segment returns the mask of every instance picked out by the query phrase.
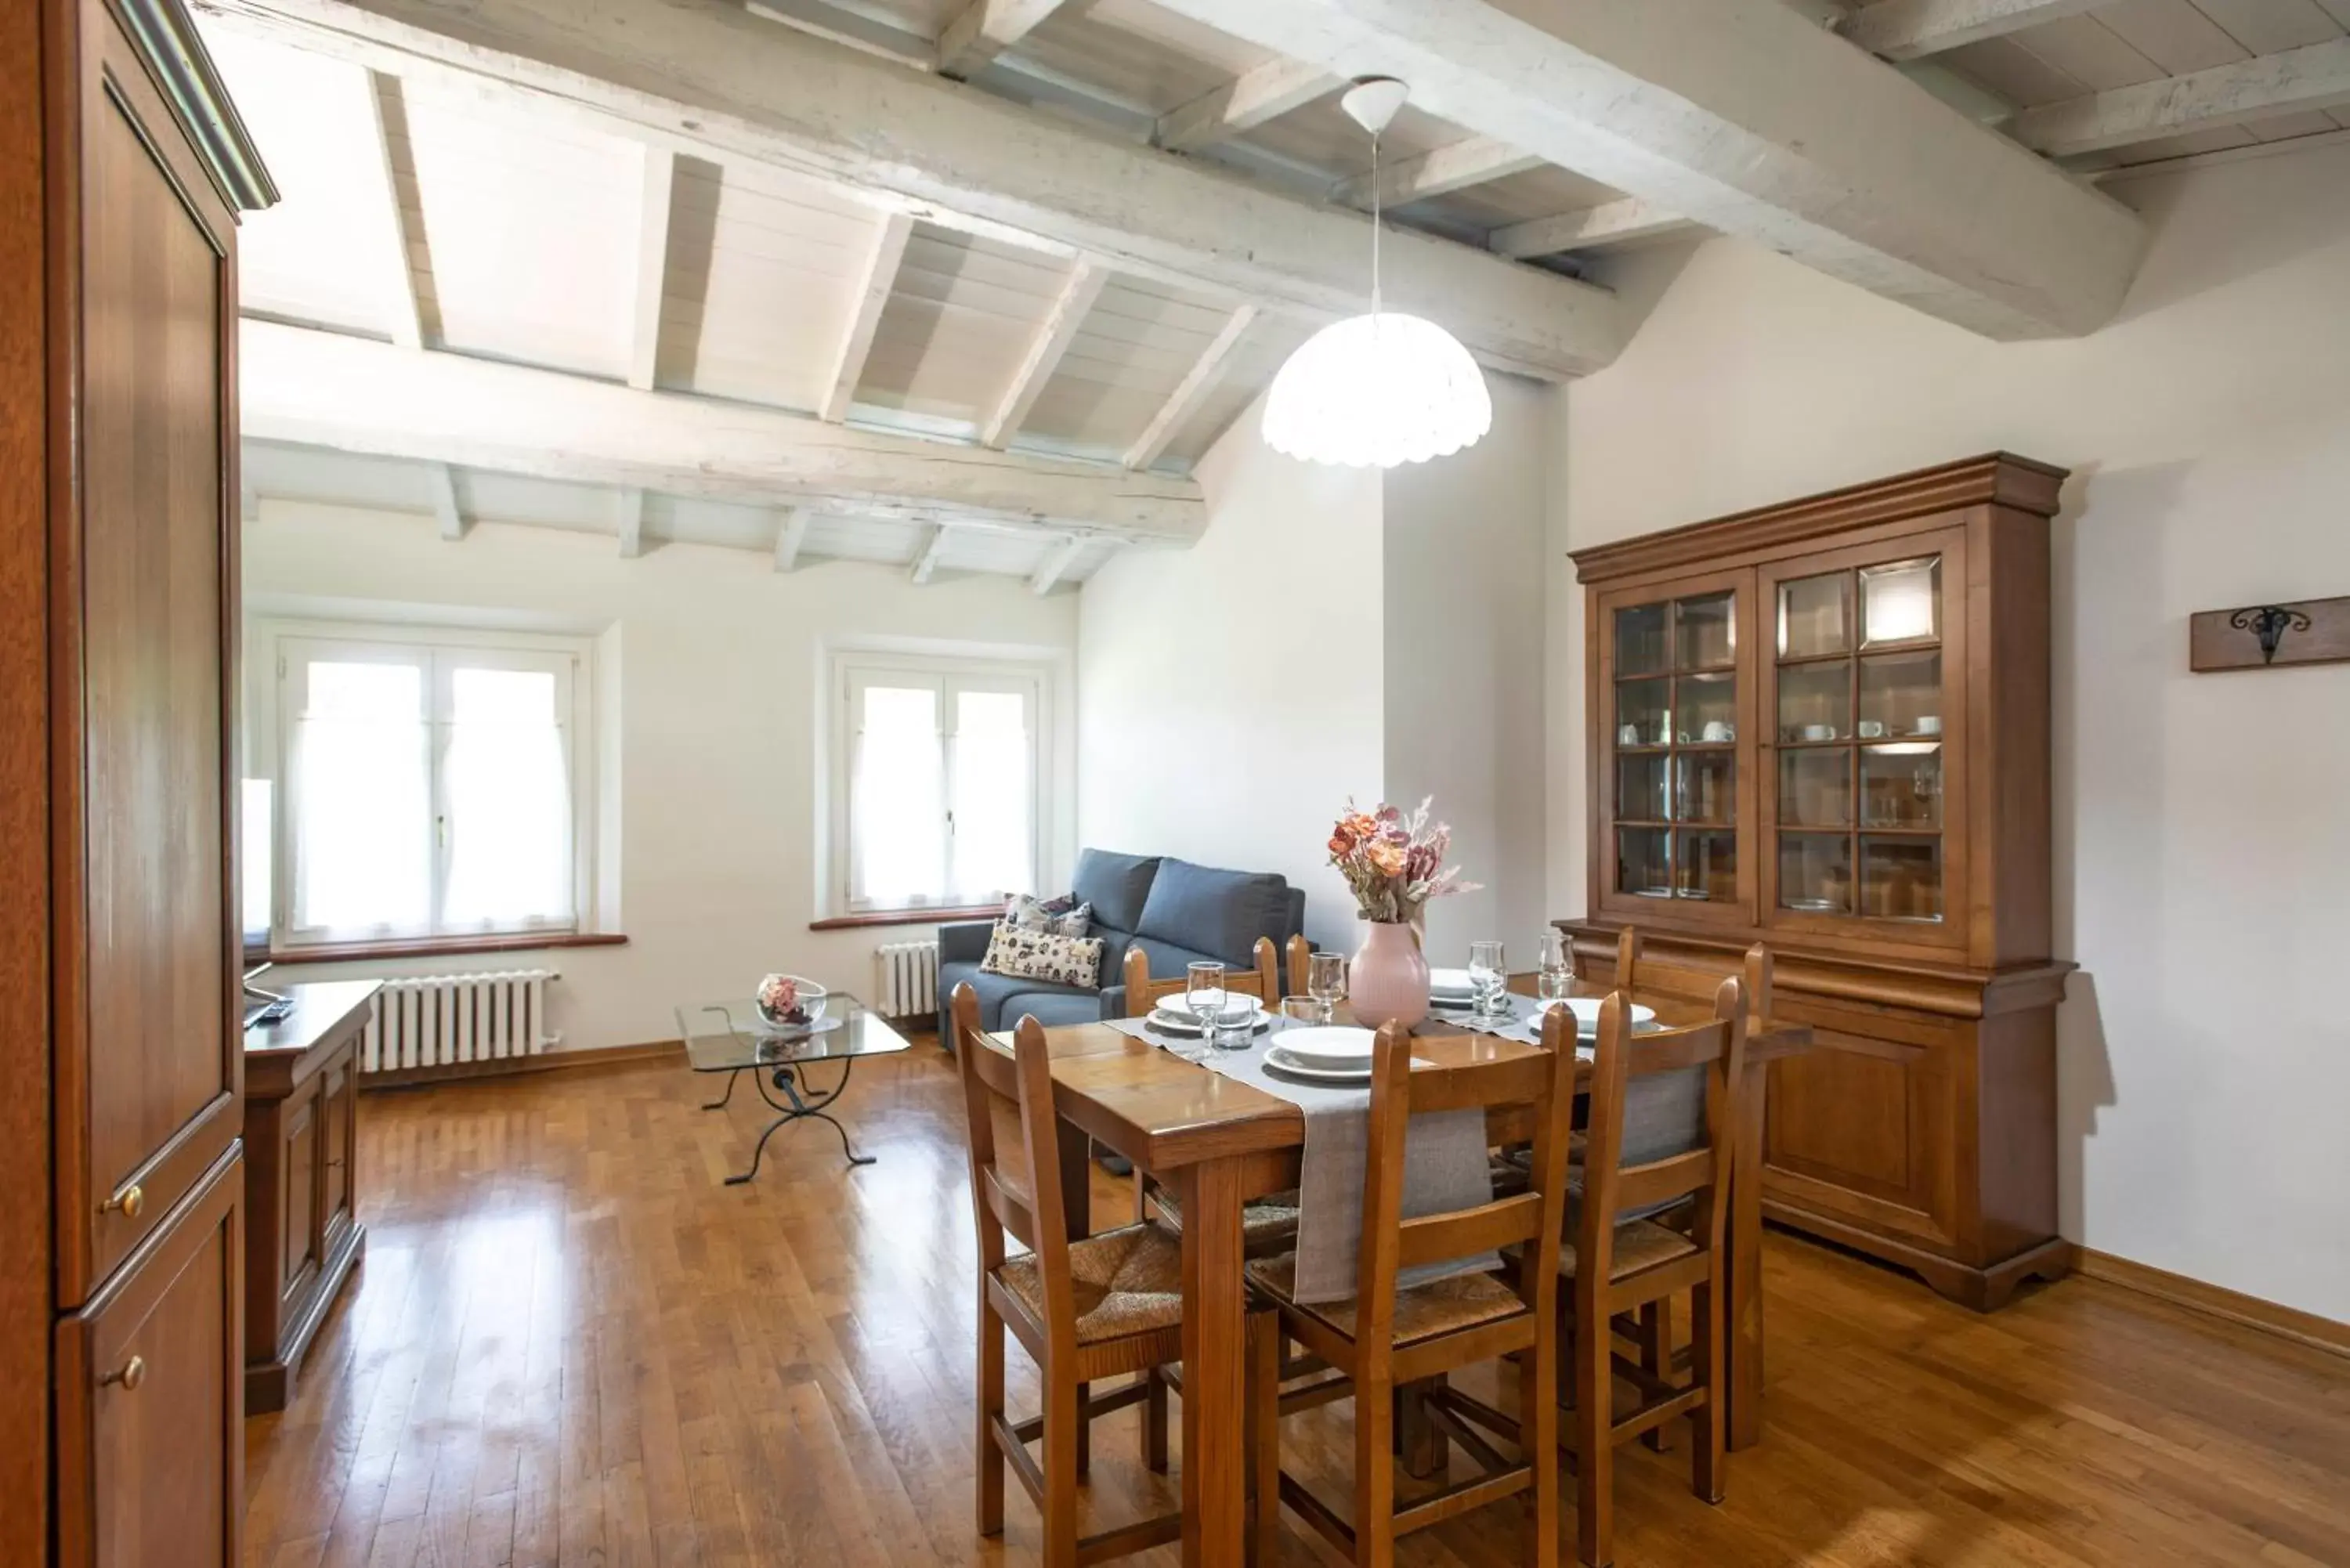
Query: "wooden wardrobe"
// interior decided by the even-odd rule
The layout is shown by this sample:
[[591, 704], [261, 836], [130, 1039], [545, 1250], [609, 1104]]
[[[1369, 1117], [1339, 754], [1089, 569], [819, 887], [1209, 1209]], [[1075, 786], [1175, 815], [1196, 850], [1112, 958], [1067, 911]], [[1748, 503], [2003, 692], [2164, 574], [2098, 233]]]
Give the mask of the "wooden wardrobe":
[[177, 0], [32, 0], [0, 7], [0, 1563], [120, 1568], [224, 1568], [236, 1561], [242, 1498], [242, 1028], [236, 885], [236, 213], [275, 195]]

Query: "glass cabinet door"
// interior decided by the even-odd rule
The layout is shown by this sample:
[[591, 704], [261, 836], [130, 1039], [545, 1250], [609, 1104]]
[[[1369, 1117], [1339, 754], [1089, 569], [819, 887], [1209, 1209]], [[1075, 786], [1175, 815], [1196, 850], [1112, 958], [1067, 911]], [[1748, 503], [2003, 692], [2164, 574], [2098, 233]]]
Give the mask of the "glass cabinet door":
[[1766, 920], [1785, 926], [1827, 921], [1893, 922], [1914, 928], [1918, 940], [1939, 944], [1962, 940], [1945, 835], [1957, 826], [1945, 798], [1959, 775], [1949, 755], [1963, 674], [1950, 594], [1964, 578], [1958, 561], [1963, 535], [1955, 530], [1762, 567], [1758, 585], [1768, 630], [1764, 802]]
[[1670, 900], [1693, 914], [1718, 909], [1720, 918], [1751, 914], [1752, 880], [1741, 841], [1741, 823], [1750, 815], [1752, 785], [1741, 765], [1741, 744], [1750, 722], [1751, 628], [1742, 628], [1745, 574], [1693, 580], [1654, 590], [1629, 590], [1603, 601], [1598, 632], [1604, 756], [1599, 833], [1603, 903], [1637, 912], [1644, 900]]

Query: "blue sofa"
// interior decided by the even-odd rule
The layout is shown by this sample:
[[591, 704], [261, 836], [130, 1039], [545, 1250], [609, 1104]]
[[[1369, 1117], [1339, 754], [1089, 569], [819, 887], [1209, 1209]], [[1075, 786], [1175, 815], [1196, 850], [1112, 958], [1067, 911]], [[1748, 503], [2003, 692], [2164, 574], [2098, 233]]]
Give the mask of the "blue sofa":
[[1125, 1014], [1123, 967], [1129, 948], [1147, 951], [1153, 976], [1180, 974], [1190, 962], [1214, 959], [1237, 967], [1253, 966], [1256, 939], [1269, 936], [1280, 946], [1303, 928], [1305, 895], [1275, 873], [1249, 873], [1202, 867], [1172, 857], [1137, 857], [1088, 848], [1081, 854], [1070, 890], [1093, 909], [1090, 934], [1105, 942], [1097, 986], [1083, 988], [981, 972], [994, 922], [980, 921], [940, 926], [940, 1041], [952, 1049], [950, 1000], [957, 984], [970, 982], [979, 996], [982, 1025], [991, 1030], [1007, 1027], [1026, 1013], [1049, 1025], [1116, 1018]]

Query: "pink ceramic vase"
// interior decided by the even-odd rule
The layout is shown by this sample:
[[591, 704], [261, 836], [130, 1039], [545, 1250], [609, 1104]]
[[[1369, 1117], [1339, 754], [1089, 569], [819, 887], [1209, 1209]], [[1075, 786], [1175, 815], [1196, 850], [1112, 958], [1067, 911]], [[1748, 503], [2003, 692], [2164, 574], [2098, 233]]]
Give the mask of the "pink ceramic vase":
[[1430, 1005], [1430, 971], [1409, 924], [1369, 921], [1367, 938], [1353, 961], [1348, 978], [1348, 1001], [1357, 1023], [1373, 1029], [1391, 1022], [1409, 1027], [1427, 1016]]

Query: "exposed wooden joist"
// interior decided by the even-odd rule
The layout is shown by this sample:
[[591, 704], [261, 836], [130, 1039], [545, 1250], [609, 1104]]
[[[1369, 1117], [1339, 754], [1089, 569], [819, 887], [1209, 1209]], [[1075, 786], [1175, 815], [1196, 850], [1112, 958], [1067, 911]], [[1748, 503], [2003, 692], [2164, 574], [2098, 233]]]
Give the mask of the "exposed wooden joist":
[[1163, 454], [1173, 436], [1221, 380], [1232, 353], [1259, 314], [1253, 306], [1243, 306], [1234, 311], [1122, 458], [1127, 468], [1146, 470]]
[[369, 249], [381, 260], [384, 325], [394, 343], [411, 348], [422, 347], [423, 328], [421, 306], [411, 265], [411, 235], [405, 210], [400, 196], [391, 148], [390, 115], [398, 111], [400, 88], [397, 81], [371, 69], [364, 74], [375, 153], [354, 172], [380, 228]]
[[470, 523], [462, 511], [456, 493], [453, 470], [447, 462], [428, 465], [426, 472], [441, 538], [450, 542], [459, 542], [465, 538]]
[[646, 496], [642, 488], [629, 487], [619, 492], [615, 504], [619, 556], [625, 559], [636, 559], [644, 554], [643, 527]]
[[946, 26], [939, 39], [937, 69], [954, 78], [969, 75], [1019, 41], [1065, 4], [1065, 0], [970, 0]]
[[1081, 258], [1069, 275], [1025, 356], [981, 427], [981, 441], [986, 447], [1001, 449], [1016, 434], [1036, 399], [1051, 377], [1108, 279], [1107, 270]]
[[1691, 228], [1690, 221], [1636, 198], [1626, 198], [1580, 210], [1503, 226], [1488, 234], [1488, 246], [1497, 254], [1521, 259], [1625, 243]]
[[942, 556], [950, 536], [950, 525], [942, 523], [931, 525], [923, 543], [917, 551], [910, 569], [910, 580], [917, 586], [925, 585], [930, 581]]
[[795, 569], [809, 525], [810, 511], [806, 507], [793, 507], [785, 514], [780, 521], [774, 556], [774, 570], [780, 574], [788, 574]]
[[845, 418], [863, 374], [881, 315], [890, 296], [915, 220], [902, 212], [882, 214], [862, 282], [836, 359], [829, 389], [820, 412], [822, 419], [836, 423]]
[[[1472, 137], [1381, 168], [1378, 180], [1381, 205], [1389, 207], [1436, 196], [1503, 178], [1543, 165], [1544, 160], [1489, 138]], [[1367, 172], [1340, 182], [1333, 191], [1333, 199], [1354, 207], [1368, 207], [1371, 203], [1371, 179]]]
[[655, 383], [665, 286], [675, 155], [667, 149], [647, 145], [642, 151], [643, 169], [638, 230], [639, 246], [634, 289], [634, 319], [629, 385], [640, 389], [651, 389]]
[[741, 403], [630, 389], [614, 382], [446, 354], [402, 349], [380, 342], [247, 318], [240, 327], [241, 428], [251, 438], [763, 505], [823, 500], [827, 509], [931, 521], [942, 513], [1053, 533], [1083, 532], [1140, 541], [1190, 542], [1205, 524], [1197, 483], [1171, 476], [882, 434]]
[[1236, 137], [1339, 89], [1344, 79], [1325, 69], [1277, 57], [1176, 108], [1159, 119], [1152, 140], [1168, 151], [1188, 151]]
[[2189, 132], [2272, 114], [2325, 109], [2350, 102], [2350, 37], [2323, 43], [2022, 110], [2008, 125], [2012, 135], [2030, 148], [2057, 157], [2085, 153]]
[[[539, 105], [556, 114], [618, 123], [709, 159], [768, 163], [847, 186], [954, 229], [1014, 235], [1114, 267], [1318, 320], [1361, 310], [1367, 234], [1361, 215], [1293, 196], [1204, 161], [1171, 156], [756, 17], [727, 0], [603, 0], [589, 7], [562, 0], [200, 0], [203, 8], [257, 36], [416, 74], [459, 75], [477, 95]], [[1552, 380], [1589, 372], [1611, 361], [1629, 333], [1629, 313], [1607, 292], [1436, 237], [1399, 231], [1386, 240], [1385, 277], [1388, 303], [1446, 325], [1487, 365]]]
[[1030, 582], [1032, 592], [1040, 597], [1048, 594], [1074, 565], [1084, 550], [1087, 541], [1080, 536], [1073, 536], [1049, 550]]
[[1914, 59], [2085, 12], [2112, 0], [1876, 0], [1855, 12], [1843, 29], [1846, 36], [1870, 52], [1896, 62]]
[[1639, 5], [1529, 5], [1517, 0], [1159, 0], [1160, 6], [1332, 72], [1381, 71], [1409, 82], [1416, 107], [1710, 227], [1755, 241], [1830, 275], [1997, 338], [2083, 334], [2116, 312], [2145, 245], [2146, 227], [2134, 213], [2014, 146], [1777, 0], [1645, 0]]

